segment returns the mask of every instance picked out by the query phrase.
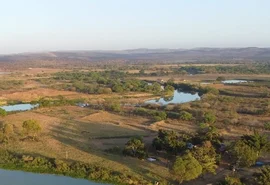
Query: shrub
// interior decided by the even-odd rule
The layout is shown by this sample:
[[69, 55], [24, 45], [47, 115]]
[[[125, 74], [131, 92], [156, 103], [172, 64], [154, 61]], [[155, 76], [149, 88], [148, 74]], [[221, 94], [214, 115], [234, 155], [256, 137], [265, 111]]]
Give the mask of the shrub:
[[27, 135], [32, 137], [35, 138], [37, 136], [38, 132], [42, 131], [41, 130], [40, 123], [39, 125], [38, 121], [34, 120], [27, 120], [25, 121], [24, 121], [22, 126], [24, 131]]
[[270, 130], [270, 122], [268, 122], [264, 124], [264, 128], [267, 130]]
[[185, 111], [181, 111], [180, 113], [180, 117], [182, 120], [189, 121], [193, 118], [192, 114], [190, 114], [190, 113]]
[[205, 113], [204, 117], [204, 121], [207, 123], [213, 124], [216, 120], [216, 116], [212, 113], [210, 112], [206, 112], [208, 113]]
[[6, 110], [5, 110], [1, 108], [0, 109], [0, 116], [4, 117], [4, 116], [8, 115], [7, 114]]
[[224, 180], [219, 183], [219, 185], [244, 185], [238, 177], [228, 176], [226, 176]]
[[225, 77], [220, 76], [218, 77], [217, 77], [216, 81], [225, 81], [226, 80]]

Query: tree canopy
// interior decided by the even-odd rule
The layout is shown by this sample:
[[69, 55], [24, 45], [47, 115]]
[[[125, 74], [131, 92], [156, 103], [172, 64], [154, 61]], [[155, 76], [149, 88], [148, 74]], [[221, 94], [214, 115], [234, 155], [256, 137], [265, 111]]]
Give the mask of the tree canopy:
[[201, 175], [202, 171], [202, 167], [198, 161], [189, 153], [181, 157], [177, 157], [177, 158], [173, 166], [172, 170], [176, 180], [180, 183], [181, 183], [184, 181], [189, 181], [198, 177]]

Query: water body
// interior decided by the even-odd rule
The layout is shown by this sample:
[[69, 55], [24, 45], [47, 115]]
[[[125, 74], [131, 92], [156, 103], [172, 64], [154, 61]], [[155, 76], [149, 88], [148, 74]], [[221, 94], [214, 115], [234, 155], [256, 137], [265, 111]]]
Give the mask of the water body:
[[38, 174], [26, 172], [19, 171], [1, 170], [0, 169], [0, 173], [1, 185], [104, 185], [106, 184], [97, 183], [82, 179], [77, 179], [69, 177], [63, 176], [54, 175], [46, 174]]
[[147, 100], [145, 103], [150, 104], [154, 104], [158, 103], [159, 104], [166, 105], [172, 103], [177, 104], [181, 103], [185, 103], [197, 100], [200, 100], [200, 97], [197, 92], [193, 94], [194, 93], [189, 93], [183, 92], [176, 90], [174, 91], [174, 95], [170, 97], [165, 97], [158, 99]]
[[33, 105], [31, 104], [14, 104], [16, 105], [11, 105], [1, 106], [0, 108], [1, 108], [7, 111], [7, 112], [18, 111], [25, 111], [30, 110], [36, 107], [38, 107], [38, 104]]
[[227, 84], [233, 84], [242, 83], [246, 83], [249, 81], [245, 80], [224, 80], [226, 81], [222, 81], [222, 83]]

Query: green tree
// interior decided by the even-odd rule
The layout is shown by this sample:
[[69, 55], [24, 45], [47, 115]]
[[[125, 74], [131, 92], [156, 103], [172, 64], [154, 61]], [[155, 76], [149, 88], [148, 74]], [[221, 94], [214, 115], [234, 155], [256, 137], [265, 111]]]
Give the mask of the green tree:
[[158, 137], [154, 139], [152, 144], [156, 149], [157, 150], [164, 150], [169, 153], [175, 154], [175, 155], [180, 152], [185, 148], [186, 144], [180, 136], [178, 136], [176, 132], [172, 131], [159, 130]]
[[4, 117], [4, 116], [8, 115], [7, 114], [6, 110], [5, 110], [1, 108], [0, 109], [0, 116]]
[[172, 78], [171, 78], [167, 80], [167, 85], [173, 86], [174, 85], [174, 81], [176, 81]]
[[261, 185], [270, 185], [270, 166], [264, 166], [261, 170], [259, 174], [258, 174], [256, 178], [256, 182]]
[[28, 120], [24, 121], [22, 126], [24, 131], [27, 135], [28, 136], [32, 137], [34, 140], [37, 136], [37, 135], [41, 130], [40, 123], [39, 125], [38, 121], [34, 120], [30, 119], [32, 120]]
[[254, 150], [258, 151], [258, 155], [259, 155], [264, 151], [268, 151], [270, 148], [270, 144], [266, 135], [262, 135], [257, 131], [254, 130], [254, 131], [253, 135], [245, 135], [241, 137], [241, 140], [249, 146], [253, 148], [254, 148]]
[[155, 82], [154, 82], [151, 87], [152, 87], [153, 94], [154, 93], [156, 93], [157, 94], [161, 92], [162, 90], [161, 85], [159, 83]]
[[232, 153], [234, 156], [236, 160], [239, 165], [245, 167], [249, 167], [255, 164], [255, 163], [259, 156], [258, 153], [259, 152], [255, 149], [246, 144], [244, 141], [240, 140], [234, 144], [234, 145], [232, 149]]
[[220, 136], [218, 129], [214, 126], [209, 126], [208, 128], [207, 126], [207, 131], [204, 136], [205, 136], [205, 140], [213, 141], [217, 143], [219, 143], [219, 138], [220, 140], [219, 136]]
[[217, 153], [216, 155], [215, 149], [212, 145], [211, 142], [207, 141], [209, 142], [204, 142], [203, 146], [202, 147], [198, 147], [194, 148], [191, 152], [193, 157], [199, 162], [202, 167], [202, 169], [203, 173], [207, 173], [209, 172], [215, 174], [216, 172], [217, 167], [216, 163], [216, 159]]
[[126, 144], [126, 145], [123, 151], [123, 154], [142, 159], [146, 157], [147, 155], [145, 147], [143, 142], [141, 138], [131, 138]]
[[194, 179], [198, 177], [202, 174], [202, 167], [198, 161], [189, 153], [181, 157], [177, 157], [177, 158], [174, 164], [173, 163], [172, 171], [176, 180], [181, 184], [184, 181], [189, 181]]
[[165, 92], [165, 94], [169, 95], [173, 95], [174, 91], [175, 90], [173, 86], [169, 85], [167, 85], [164, 90]]

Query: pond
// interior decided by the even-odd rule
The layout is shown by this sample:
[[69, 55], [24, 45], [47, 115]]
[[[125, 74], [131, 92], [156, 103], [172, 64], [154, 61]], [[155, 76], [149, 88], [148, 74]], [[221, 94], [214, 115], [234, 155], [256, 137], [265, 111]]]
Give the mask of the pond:
[[246, 83], [249, 81], [245, 80], [224, 80], [226, 81], [222, 81], [222, 83], [227, 84], [233, 84], [242, 83]]
[[18, 111], [25, 111], [30, 110], [36, 107], [38, 107], [38, 104], [14, 104], [16, 105], [11, 105], [1, 106], [0, 108], [1, 108], [7, 111], [7, 112]]
[[38, 174], [26, 172], [5, 170], [0, 169], [0, 173], [1, 185], [104, 185], [106, 184], [97, 183], [82, 179], [77, 179], [69, 177], [63, 176], [54, 175], [46, 174]]
[[145, 101], [146, 104], [159, 104], [166, 105], [172, 103], [177, 104], [181, 103], [185, 103], [197, 100], [200, 100], [200, 97], [196, 91], [196, 93], [192, 93], [182, 92], [178, 90], [175, 90], [173, 96], [160, 98], [158, 99], [154, 99]]

